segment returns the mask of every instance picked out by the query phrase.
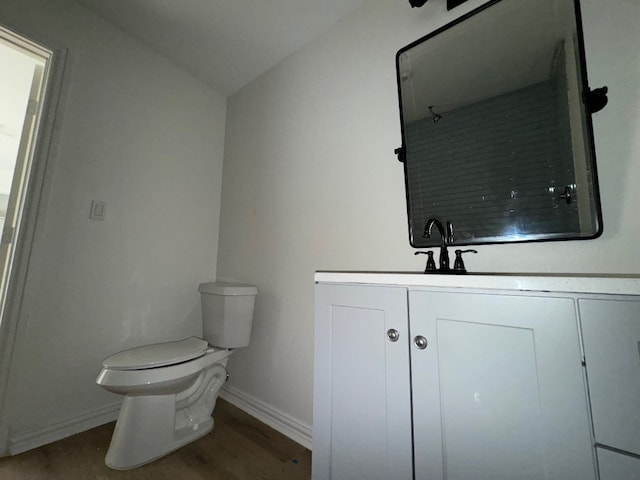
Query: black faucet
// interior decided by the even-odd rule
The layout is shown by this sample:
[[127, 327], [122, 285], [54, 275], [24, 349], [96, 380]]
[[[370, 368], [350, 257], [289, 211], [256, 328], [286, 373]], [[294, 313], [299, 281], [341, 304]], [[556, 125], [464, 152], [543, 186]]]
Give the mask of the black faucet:
[[441, 238], [441, 245], [439, 261], [439, 272], [444, 273], [450, 271], [448, 250], [447, 249], [447, 245], [453, 244], [454, 239], [453, 224], [449, 221], [446, 222], [446, 231], [441, 221], [436, 218], [430, 218], [427, 222], [424, 230], [423, 237], [427, 238], [431, 238], [432, 230], [434, 224], [437, 228]]

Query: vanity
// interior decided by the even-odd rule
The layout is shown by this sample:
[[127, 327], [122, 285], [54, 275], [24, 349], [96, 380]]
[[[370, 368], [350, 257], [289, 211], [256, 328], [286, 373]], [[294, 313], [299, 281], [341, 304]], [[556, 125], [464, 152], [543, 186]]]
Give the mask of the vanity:
[[502, 274], [450, 275], [465, 272], [460, 249], [451, 270], [447, 247], [599, 238], [603, 229], [591, 115], [606, 106], [608, 87], [589, 87], [579, 0], [490, 0], [397, 51], [396, 66], [402, 144], [395, 152], [404, 169], [409, 242], [413, 248], [440, 248], [439, 269], [432, 250], [427, 252], [426, 274], [319, 272], [315, 275], [315, 363], [312, 479], [318, 480], [640, 480], [640, 276], [520, 275]]
[[316, 272], [314, 413], [313, 432], [313, 479], [535, 480], [637, 480], [640, 476], [640, 276], [480, 275], [426, 275], [411, 273], [374, 273]]

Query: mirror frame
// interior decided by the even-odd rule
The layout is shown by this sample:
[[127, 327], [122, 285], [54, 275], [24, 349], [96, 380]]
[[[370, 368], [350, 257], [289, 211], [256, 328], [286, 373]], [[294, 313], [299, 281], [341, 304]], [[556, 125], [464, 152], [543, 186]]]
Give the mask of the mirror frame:
[[[581, 94], [584, 113], [584, 131], [586, 151], [585, 163], [591, 167], [590, 173], [593, 202], [593, 212], [594, 220], [597, 224], [597, 229], [593, 235], [576, 236], [569, 234], [542, 233], [538, 239], [535, 233], [528, 235], [534, 238], [516, 239], [506, 237], [502, 240], [491, 240], [451, 242], [450, 245], [471, 245], [521, 243], [575, 240], [588, 240], [598, 238], [603, 232], [602, 210], [598, 178], [592, 115], [606, 104], [606, 86], [602, 89], [605, 93], [597, 92], [598, 100], [604, 102], [598, 109], [591, 109], [590, 103], [595, 95], [589, 86], [588, 80], [580, 4], [580, 0], [565, 0], [573, 3], [574, 18], [576, 25], [576, 34], [580, 73], [579, 79], [582, 89]], [[488, 0], [487, 2], [420, 38], [399, 50], [396, 55], [396, 74], [400, 119], [402, 146], [394, 151], [399, 161], [403, 163], [409, 240], [412, 247], [417, 248], [427, 248], [436, 247], [441, 244], [440, 238], [425, 238], [422, 232], [412, 232], [412, 211], [409, 193], [409, 179], [406, 155], [406, 140], [402, 94], [402, 81], [400, 69], [400, 59], [402, 54], [415, 47], [479, 14], [488, 14], [487, 10], [497, 4], [507, 0]], [[419, 235], [420, 245], [416, 245], [415, 234]], [[434, 215], [444, 223], [446, 217]]]

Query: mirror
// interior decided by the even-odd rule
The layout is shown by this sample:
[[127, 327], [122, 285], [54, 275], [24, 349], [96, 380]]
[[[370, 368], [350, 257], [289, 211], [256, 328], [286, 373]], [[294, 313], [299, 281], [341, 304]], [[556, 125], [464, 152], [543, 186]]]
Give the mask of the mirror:
[[425, 227], [429, 219], [434, 217], [453, 225], [453, 245], [596, 238], [603, 232], [594, 153], [591, 113], [606, 104], [606, 88], [591, 91], [587, 84], [578, 1], [569, 0], [494, 0], [400, 50], [396, 59], [403, 146], [395, 152], [404, 163], [410, 242], [416, 248], [440, 245], [439, 237], [425, 238]]

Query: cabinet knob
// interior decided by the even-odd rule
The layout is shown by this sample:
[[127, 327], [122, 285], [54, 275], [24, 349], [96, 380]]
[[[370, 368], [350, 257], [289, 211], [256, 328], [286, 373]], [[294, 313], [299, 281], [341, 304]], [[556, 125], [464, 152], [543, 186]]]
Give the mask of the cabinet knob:
[[425, 349], [427, 347], [428, 343], [427, 339], [423, 336], [416, 336], [414, 339], [414, 343], [415, 347], [421, 350]]
[[398, 341], [400, 335], [398, 331], [394, 329], [390, 329], [387, 331], [387, 335], [388, 339], [392, 342], [394, 342]]

